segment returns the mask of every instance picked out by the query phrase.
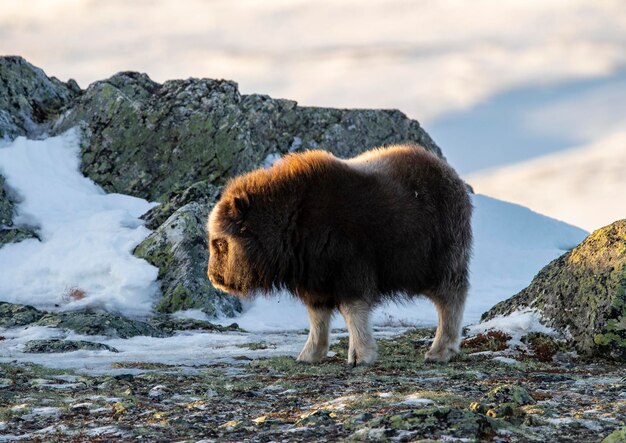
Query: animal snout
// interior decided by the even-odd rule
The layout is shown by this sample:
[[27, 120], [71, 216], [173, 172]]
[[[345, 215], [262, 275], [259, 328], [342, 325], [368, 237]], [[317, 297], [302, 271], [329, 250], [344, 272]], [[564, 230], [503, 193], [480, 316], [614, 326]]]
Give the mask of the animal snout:
[[209, 271], [208, 273], [208, 277], [211, 282], [212, 283], [216, 284], [223, 285], [225, 284], [224, 277], [219, 274], [213, 274]]

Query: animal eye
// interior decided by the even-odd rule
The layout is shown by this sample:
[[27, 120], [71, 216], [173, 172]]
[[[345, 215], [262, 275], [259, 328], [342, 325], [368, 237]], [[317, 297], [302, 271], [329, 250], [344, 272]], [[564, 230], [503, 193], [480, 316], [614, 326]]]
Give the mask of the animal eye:
[[213, 241], [213, 246], [218, 252], [219, 253], [226, 253], [228, 249], [228, 244], [226, 240], [224, 239], [217, 239]]

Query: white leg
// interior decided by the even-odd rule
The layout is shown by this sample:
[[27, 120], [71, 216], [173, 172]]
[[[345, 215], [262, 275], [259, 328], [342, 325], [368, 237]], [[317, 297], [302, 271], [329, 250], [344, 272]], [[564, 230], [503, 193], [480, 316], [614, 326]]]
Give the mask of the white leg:
[[296, 361], [311, 363], [318, 362], [327, 355], [329, 347], [329, 330], [332, 313], [332, 309], [307, 307], [310, 325], [310, 329], [307, 341]]
[[361, 300], [354, 300], [354, 301], [340, 305], [339, 309], [345, 320], [349, 334], [348, 364], [355, 366], [358, 364], [371, 364], [377, 359], [377, 346], [372, 331], [369, 320], [371, 309], [368, 303]]
[[448, 362], [454, 355], [458, 354], [460, 347], [461, 326], [465, 299], [464, 295], [461, 297], [452, 299], [447, 301], [437, 300], [435, 303], [437, 309], [439, 321], [435, 337], [432, 345], [430, 349], [425, 355], [425, 360], [429, 362]]

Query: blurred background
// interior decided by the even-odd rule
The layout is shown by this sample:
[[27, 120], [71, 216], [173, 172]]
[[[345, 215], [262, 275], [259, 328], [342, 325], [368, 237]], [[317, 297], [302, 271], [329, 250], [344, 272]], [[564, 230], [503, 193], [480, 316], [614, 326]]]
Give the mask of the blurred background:
[[238, 82], [242, 93], [259, 93], [296, 100], [303, 105], [361, 108], [396, 108], [422, 123], [450, 161], [477, 192], [514, 202], [591, 231], [626, 216], [626, 3], [622, 0], [474, 0], [470, 1], [330, 0], [135, 0], [0, 0], [0, 55], [20, 55], [63, 81], [73, 78], [83, 87], [125, 69], [145, 72], [156, 81], [192, 77], [226, 78]]

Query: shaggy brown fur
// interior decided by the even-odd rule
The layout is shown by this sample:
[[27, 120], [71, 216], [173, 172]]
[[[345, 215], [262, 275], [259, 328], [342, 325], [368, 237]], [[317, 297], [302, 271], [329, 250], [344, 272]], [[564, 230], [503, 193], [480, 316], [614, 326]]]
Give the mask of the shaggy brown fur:
[[369, 151], [350, 160], [341, 160], [324, 151], [311, 151], [286, 156], [268, 169], [260, 169], [234, 179], [226, 186], [221, 198], [211, 213], [208, 224], [210, 252], [208, 276], [216, 288], [245, 297], [257, 291], [269, 292], [275, 288], [286, 288], [307, 305], [311, 324], [309, 339], [299, 359], [310, 362], [317, 361], [327, 354], [329, 318], [336, 308], [344, 315], [350, 334], [349, 363], [370, 363], [376, 359], [376, 347], [369, 324], [369, 313], [374, 305], [385, 299], [423, 294], [435, 302], [439, 315], [439, 325], [435, 340], [426, 358], [436, 361], [446, 361], [458, 351], [461, 320], [468, 284], [468, 264], [471, 246], [471, 203], [465, 185], [450, 166], [433, 154], [416, 145], [403, 145]]

